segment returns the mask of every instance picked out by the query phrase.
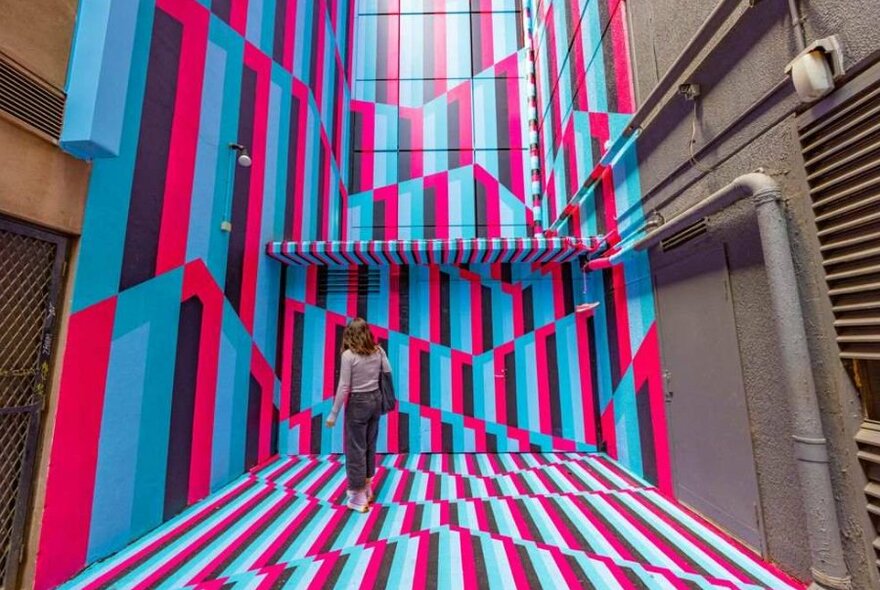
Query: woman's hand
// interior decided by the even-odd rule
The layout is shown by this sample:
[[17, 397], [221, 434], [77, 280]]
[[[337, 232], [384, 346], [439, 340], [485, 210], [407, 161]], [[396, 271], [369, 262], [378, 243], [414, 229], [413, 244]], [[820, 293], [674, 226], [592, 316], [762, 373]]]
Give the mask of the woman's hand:
[[328, 417], [325, 423], [328, 428], [331, 428], [335, 426], [336, 421], [335, 417]]

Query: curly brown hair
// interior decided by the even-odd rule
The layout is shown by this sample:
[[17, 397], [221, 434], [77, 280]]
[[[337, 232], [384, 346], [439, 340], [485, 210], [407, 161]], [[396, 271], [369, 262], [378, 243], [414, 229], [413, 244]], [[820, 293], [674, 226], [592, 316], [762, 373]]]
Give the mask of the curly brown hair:
[[350, 350], [358, 355], [365, 356], [375, 353], [378, 349], [378, 345], [368, 324], [363, 318], [356, 318], [347, 325], [343, 333], [342, 340], [342, 351]]

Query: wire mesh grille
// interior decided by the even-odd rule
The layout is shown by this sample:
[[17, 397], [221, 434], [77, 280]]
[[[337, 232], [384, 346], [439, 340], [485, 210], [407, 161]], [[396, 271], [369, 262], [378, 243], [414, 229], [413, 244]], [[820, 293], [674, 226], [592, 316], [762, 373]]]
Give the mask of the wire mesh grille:
[[15, 588], [34, 458], [45, 385], [48, 377], [52, 327], [55, 315], [54, 303], [59, 275], [58, 263], [60, 243], [52, 237], [41, 239], [41, 232], [20, 227], [0, 219], [0, 588]]
[[15, 520], [22, 479], [22, 475], [29, 431], [34, 415], [33, 411], [24, 410], [0, 414], [0, 587], [4, 587], [3, 582], [13, 559], [17, 559], [18, 555], [10, 555], [16, 550], [13, 546]]
[[21, 407], [36, 403], [42, 394], [42, 387], [48, 367], [47, 362], [40, 362], [49, 355], [41, 355], [46, 323], [55, 314], [50, 299], [57, 245], [36, 238], [0, 229], [0, 408]]

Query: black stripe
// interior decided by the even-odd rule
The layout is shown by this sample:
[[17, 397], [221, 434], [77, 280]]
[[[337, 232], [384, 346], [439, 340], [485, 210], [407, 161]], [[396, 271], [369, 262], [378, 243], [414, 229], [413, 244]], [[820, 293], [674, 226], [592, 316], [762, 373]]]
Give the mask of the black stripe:
[[404, 412], [399, 412], [398, 417], [398, 437], [399, 453], [407, 453], [410, 451], [409, 444], [409, 414]]
[[311, 454], [319, 454], [321, 451], [321, 445], [323, 422], [321, 414], [314, 414], [311, 419], [311, 428], [310, 451]]
[[514, 352], [509, 352], [504, 357], [504, 368], [505, 376], [504, 380], [505, 386], [505, 393], [507, 405], [507, 424], [518, 427], [517, 405], [516, 376], [516, 361]]
[[447, 346], [451, 346], [451, 280], [449, 274], [441, 271], [439, 274], [439, 285], [440, 307], [439, 311], [440, 333], [440, 344]]
[[274, 33], [273, 46], [273, 58], [275, 62], [279, 63], [283, 62], [284, 40], [286, 29], [287, 0], [277, 0], [275, 11]]
[[570, 554], [565, 554], [564, 556], [567, 563], [579, 582], [579, 588], [586, 590], [597, 590], [597, 587], [593, 584], [588, 575], [584, 570], [575, 556]]
[[595, 433], [597, 450], [601, 452], [605, 451], [603, 438], [598, 378], [599, 367], [596, 346], [596, 334], [594, 318], [591, 315], [587, 320], [587, 336], [589, 355], [591, 388], [595, 429]]
[[531, 333], [534, 329], [534, 305], [533, 290], [531, 286], [530, 286], [523, 289], [523, 298], [522, 302], [524, 330], [526, 334]]
[[287, 181], [284, 220], [284, 237], [289, 240], [293, 239], [293, 229], [297, 214], [297, 198], [295, 192], [298, 185], [304, 180], [296, 177], [297, 160], [305, 140], [303, 131], [300, 127], [300, 115], [302, 107], [299, 97], [293, 95], [291, 99], [291, 110], [288, 134], [289, 138], [289, 144], [287, 168]]
[[325, 234], [325, 207], [323, 195], [325, 194], [325, 188], [327, 185], [329, 170], [329, 149], [325, 147], [322, 141], [319, 147], [318, 154], [318, 191], [315, 200], [315, 204], [316, 234], [319, 240], [328, 238]]
[[425, 239], [433, 239], [437, 237], [436, 212], [436, 186], [425, 186], [423, 193], [423, 204], [422, 208], [423, 220], [423, 230]]
[[408, 265], [398, 266], [399, 302], [400, 332], [404, 334], [409, 334], [409, 302], [410, 270]]
[[616, 83], [617, 79], [615, 68], [615, 64], [613, 42], [613, 35], [610, 29], [610, 20], [613, 15], [608, 12], [608, 2], [598, 2], [600, 27], [603, 32], [602, 43], [603, 59], [606, 72], [605, 73], [608, 112], [619, 112]]
[[424, 582], [424, 588], [427, 590], [437, 590], [439, 562], [439, 533], [435, 532], [430, 534], [426, 540], [429, 544], [428, 551], [428, 567]]
[[[247, 215], [251, 174], [251, 169], [235, 165], [231, 221], [232, 229], [229, 238], [225, 287], [225, 295], [237, 313], [240, 309], [245, 243], [247, 224]], [[252, 145], [254, 122], [254, 115], [257, 75], [255, 71], [245, 66], [243, 70], [238, 135], [238, 141], [247, 146]]]
[[246, 424], [245, 469], [249, 469], [257, 464], [259, 455], [260, 416], [261, 412], [262, 387], [251, 373], [249, 384]]
[[387, 586], [389, 576], [394, 559], [399, 543], [387, 544], [375, 579], [375, 588], [382, 588]]
[[[473, 551], [473, 557], [475, 573], [475, 577], [478, 583], [478, 588], [486, 588], [490, 587], [488, 574], [482, 547], [483, 540], [480, 536], [472, 535], [471, 536]], [[470, 533], [461, 533], [465, 535]]]
[[620, 364], [619, 343], [619, 339], [617, 327], [617, 313], [613, 287], [613, 269], [609, 269], [601, 272], [604, 283], [606, 314], [606, 326], [612, 384], [612, 391], [616, 391], [622, 376], [622, 370]]
[[292, 341], [290, 344], [292, 348], [291, 357], [291, 374], [289, 395], [290, 399], [290, 414], [293, 415], [301, 411], [301, 394], [302, 388], [303, 366], [304, 326], [304, 314], [296, 310], [293, 314], [293, 328]]
[[357, 266], [356, 274], [357, 310], [358, 317], [364, 318], [368, 318], [369, 308], [369, 294], [370, 268], [365, 265]]
[[119, 287], [122, 291], [152, 278], [155, 274], [172, 128], [182, 39], [182, 24], [157, 7], [155, 14], [137, 151], [132, 182]]
[[500, 77], [494, 79], [495, 91], [495, 113], [497, 142], [495, 146], [488, 146], [500, 149], [505, 148], [509, 148], [511, 145], [510, 128], [510, 115], [508, 111], [508, 79]]
[[651, 483], [656, 484], [658, 480], [656, 453], [650, 402], [650, 389], [648, 381], [645, 381], [636, 393], [636, 403], [638, 419], [638, 426], [642, 455], [643, 477]]
[[562, 427], [558, 357], [556, 337], [556, 333], [550, 333], [545, 340], [548, 382], [551, 422], [553, 435], [559, 437], [563, 437]]
[[226, 23], [229, 23], [231, 18], [231, 6], [232, 0], [212, 0], [211, 11]]
[[441, 435], [442, 443], [441, 441], [442, 451], [449, 453], [455, 452], [454, 446], [453, 431], [451, 424], [445, 422], [441, 422]]
[[373, 239], [378, 240], [386, 240], [386, 229], [385, 222], [386, 208], [384, 200], [376, 200], [373, 204], [373, 218], [372, 222], [373, 226]]
[[474, 382], [473, 367], [471, 364], [463, 363], [461, 367], [463, 410], [464, 415], [471, 417], [475, 417], [474, 410]]
[[492, 292], [490, 288], [483, 285], [480, 286], [481, 292], [482, 322], [482, 352], [490, 351], [494, 346], [493, 327]]
[[350, 556], [349, 554], [340, 554], [327, 577], [326, 581], [322, 585], [326, 588], [334, 588]]
[[487, 189], [483, 183], [475, 179], [475, 218], [476, 228], [475, 226], [476, 237], [481, 238], [488, 237], [488, 218]]
[[431, 384], [430, 375], [431, 371], [430, 360], [430, 353], [423, 351], [419, 351], [419, 371], [420, 393], [420, 403], [425, 406], [431, 406]]
[[203, 304], [197, 297], [191, 297], [182, 303], [180, 310], [176, 354], [166, 466], [165, 495], [163, 513], [164, 520], [168, 520], [185, 508], [188, 503], [188, 493], [191, 463], [193, 426], [194, 422], [196, 389], [200, 346], [200, 335], [203, 319]]
[[[383, 527], [389, 513], [390, 509], [386, 507], [382, 507], [379, 511], [377, 518], [372, 523], [369, 533], [366, 538], [367, 542], [373, 542], [379, 540]], [[371, 510], [376, 510], [376, 508], [372, 508]], [[373, 490], [377, 492], [379, 490]]]
[[575, 308], [574, 303], [574, 292], [575, 284], [573, 276], [573, 264], [564, 264], [561, 268], [562, 281], [560, 287], [563, 293], [564, 313], [565, 315], [569, 315], [573, 313]]
[[523, 545], [517, 544], [516, 547], [517, 552], [526, 577], [529, 582], [528, 585], [529, 588], [537, 588], [542, 587], [541, 581], [535, 569], [527, 549]]
[[471, 42], [472, 64], [472, 76], [478, 74], [482, 69], [483, 61], [481, 52], [482, 46], [482, 29], [480, 19], [480, 14], [476, 13], [471, 14]]
[[[311, 28], [310, 43], [309, 86], [318, 103], [321, 104], [321, 100], [317, 95], [317, 82], [321, 74], [320, 69], [324, 60], [324, 56], [318, 54], [317, 40], [321, 32], [320, 29], [325, 23], [325, 19], [323, 14], [316, 14], [312, 16]], [[325, 43], [328, 41], [325, 37]]]

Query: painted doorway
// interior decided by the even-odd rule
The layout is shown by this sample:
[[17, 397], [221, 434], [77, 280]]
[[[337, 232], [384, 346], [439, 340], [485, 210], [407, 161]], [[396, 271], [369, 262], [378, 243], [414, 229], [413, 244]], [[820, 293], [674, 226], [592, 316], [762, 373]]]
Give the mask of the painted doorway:
[[673, 479], [677, 498], [757, 550], [763, 549], [763, 539], [759, 517], [759, 495], [728, 272], [723, 245], [714, 245], [684, 257], [678, 256], [665, 265], [661, 255], [655, 273], [661, 353], [664, 370]]

